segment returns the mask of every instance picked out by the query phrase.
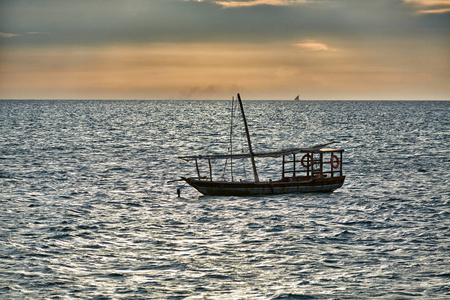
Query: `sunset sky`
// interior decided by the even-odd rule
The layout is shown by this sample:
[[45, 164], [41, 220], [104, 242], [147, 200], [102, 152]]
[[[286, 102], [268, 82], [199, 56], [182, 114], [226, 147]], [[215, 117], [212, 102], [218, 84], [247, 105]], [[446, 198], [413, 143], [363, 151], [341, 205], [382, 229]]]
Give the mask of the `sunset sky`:
[[293, 99], [298, 93], [302, 99], [323, 99], [450, 100], [450, 0], [101, 0], [0, 0], [0, 99], [227, 99], [239, 92], [247, 99]]

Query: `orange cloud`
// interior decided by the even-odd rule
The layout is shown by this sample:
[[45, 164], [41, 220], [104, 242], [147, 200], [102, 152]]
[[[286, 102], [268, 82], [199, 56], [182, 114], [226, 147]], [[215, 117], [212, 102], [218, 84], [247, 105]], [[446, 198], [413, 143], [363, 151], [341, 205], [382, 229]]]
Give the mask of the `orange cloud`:
[[50, 33], [48, 32], [28, 32], [29, 35], [50, 35]]
[[19, 34], [13, 34], [0, 32], [0, 38], [8, 38], [20, 36]]
[[417, 13], [420, 14], [439, 14], [446, 13], [450, 12], [450, 0], [403, 0], [405, 4], [409, 4], [414, 6], [418, 9]]
[[405, 3], [422, 6], [437, 6], [441, 5], [445, 6], [446, 5], [450, 5], [450, 0], [404, 0]]
[[[306, 0], [251, 0], [247, 1], [233, 0], [215, 0], [211, 1], [226, 8], [230, 8], [249, 7], [261, 5], [280, 6], [285, 6], [297, 4], [301, 3], [305, 3], [308, 1]], [[194, 1], [199, 2], [203, 2], [203, 0], [191, 0]]]
[[315, 40], [305, 40], [301, 42], [292, 45], [294, 46], [301, 49], [309, 51], [336, 51], [336, 49], [331, 48], [325, 44], [323, 43], [321, 43]]
[[450, 8], [443, 8], [439, 9], [435, 9], [425, 10], [421, 10], [417, 13], [422, 14], [439, 14], [448, 13], [450, 12]]

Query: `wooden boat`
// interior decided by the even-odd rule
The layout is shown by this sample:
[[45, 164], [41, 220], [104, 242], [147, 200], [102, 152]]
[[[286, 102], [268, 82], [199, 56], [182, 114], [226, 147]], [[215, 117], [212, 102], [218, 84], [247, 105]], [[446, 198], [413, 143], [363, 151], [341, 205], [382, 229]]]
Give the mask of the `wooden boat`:
[[[197, 156], [183, 156], [178, 158], [188, 162], [195, 161], [197, 177], [181, 177], [181, 179], [205, 195], [231, 196], [264, 195], [294, 193], [323, 192], [331, 192], [339, 188], [343, 185], [345, 179], [342, 168], [343, 149], [333, 148], [328, 147], [331, 143], [305, 148], [298, 148], [286, 149], [274, 152], [258, 153], [253, 152], [249, 131], [241, 99], [239, 94], [237, 94], [239, 104], [243, 119], [249, 151], [249, 153]], [[246, 159], [250, 159], [254, 177], [253, 181], [245, 180], [236, 180], [231, 176], [232, 180], [228, 181], [223, 178], [213, 179], [212, 161], [221, 160], [227, 160]], [[260, 181], [256, 165], [255, 158], [278, 158], [281, 157], [281, 179]], [[207, 161], [209, 169], [207, 176], [202, 176], [199, 165], [199, 161]]]
[[297, 95], [294, 100], [299, 101], [300, 99], [299, 100], [299, 95]]

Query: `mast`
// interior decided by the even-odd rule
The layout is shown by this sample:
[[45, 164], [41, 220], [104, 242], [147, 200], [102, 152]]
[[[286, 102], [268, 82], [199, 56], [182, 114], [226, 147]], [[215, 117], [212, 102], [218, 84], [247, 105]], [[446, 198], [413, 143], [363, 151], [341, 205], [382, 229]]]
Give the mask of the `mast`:
[[245, 128], [248, 144], [253, 171], [254, 175], [254, 178], [255, 182], [259, 182], [259, 178], [257, 172], [254, 156], [254, 153], [253, 153], [251, 141], [248, 127], [244, 111], [243, 105], [241, 99], [239, 92], [237, 95], [239, 103], [243, 118]]
[[233, 128], [234, 110], [234, 96], [232, 97], [231, 114], [230, 139], [230, 156], [231, 154], [230, 161], [230, 169], [231, 177], [232, 181], [234, 181], [233, 170], [233, 157], [232, 159], [233, 151]]

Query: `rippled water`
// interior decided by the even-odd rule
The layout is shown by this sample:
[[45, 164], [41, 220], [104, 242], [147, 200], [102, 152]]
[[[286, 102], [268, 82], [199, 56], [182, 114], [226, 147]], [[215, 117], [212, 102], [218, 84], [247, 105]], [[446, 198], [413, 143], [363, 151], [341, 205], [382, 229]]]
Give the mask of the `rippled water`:
[[[334, 193], [285, 195], [265, 197], [205, 197], [180, 182], [166, 183], [191, 170], [177, 160], [176, 156], [222, 152], [227, 147], [229, 127], [229, 102], [221, 101], [0, 101], [0, 298], [179, 299], [412, 299], [450, 299], [450, 188], [449, 180], [450, 102], [330, 102], [244, 101], [255, 150], [261, 151], [318, 144], [335, 139], [344, 150], [344, 171], [347, 176], [345, 185]], [[176, 188], [181, 188], [183, 197], [176, 197]], [[259, 161], [260, 169], [271, 168]]]

